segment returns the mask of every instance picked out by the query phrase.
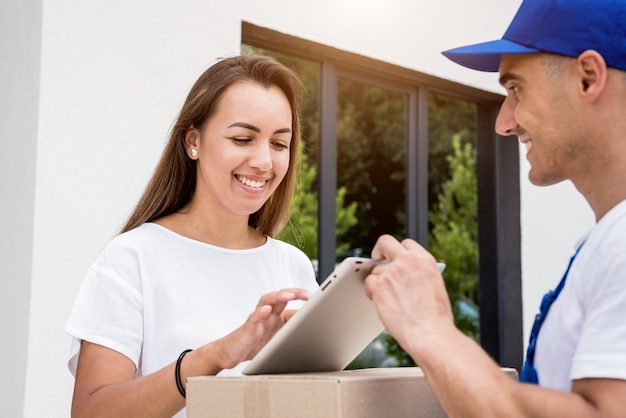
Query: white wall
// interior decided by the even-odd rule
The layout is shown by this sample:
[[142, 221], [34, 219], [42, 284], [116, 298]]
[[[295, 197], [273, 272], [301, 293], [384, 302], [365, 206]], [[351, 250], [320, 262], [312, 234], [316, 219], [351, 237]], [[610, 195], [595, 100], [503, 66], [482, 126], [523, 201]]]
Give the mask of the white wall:
[[205, 1], [176, 2], [168, 1], [81, 1], [60, 0], [44, 2], [43, 13], [39, 131], [37, 142], [36, 202], [34, 210], [34, 238], [30, 304], [28, 357], [24, 417], [68, 416], [73, 381], [66, 367], [69, 339], [62, 331], [76, 292], [84, 274], [101, 249], [120, 227], [125, 217], [138, 198], [159, 156], [169, 129], [190, 87], [200, 73], [218, 56], [239, 52], [240, 22], [236, 9]]
[[[242, 16], [250, 22], [310, 40], [392, 63], [426, 73], [440, 76], [487, 90], [501, 92], [495, 75], [465, 69], [442, 56], [441, 51], [462, 45], [501, 37], [521, 0], [476, 0], [472, 1], [454, 0], [334, 0], [303, 1], [271, 0], [260, 1], [248, 0], [246, 7], [242, 9]], [[494, 19], [495, 15], [503, 18]]]
[[41, 24], [41, 1], [4, 0], [0, 4], [0, 337], [0, 416], [19, 417], [22, 413], [26, 377], [28, 329], [29, 293], [31, 285], [31, 272], [33, 237], [33, 216], [35, 197], [35, 177], [37, 154], [36, 146], [38, 109]]
[[[11, 399], [12, 416], [23, 414], [27, 417], [68, 417], [73, 381], [65, 365], [70, 340], [62, 331], [84, 272], [120, 226], [142, 190], [156, 162], [175, 116], [195, 78], [218, 57], [239, 53], [241, 20], [321, 43], [488, 90], [501, 92], [496, 75], [470, 71], [450, 62], [439, 53], [444, 49], [501, 36], [521, 0], [429, 0], [232, 0], [225, 2], [201, 0], [153, 1], [101, 0], [4, 0], [0, 5], [0, 92], [0, 191], [2, 195], [0, 250], [1, 307], [0, 332], [14, 344], [0, 344], [3, 364], [10, 357], [9, 372], [0, 377], [2, 408]], [[533, 300], [525, 308], [525, 318], [533, 316], [540, 293], [558, 280], [577, 232], [575, 227], [591, 224], [585, 205], [567, 185], [544, 190], [529, 186], [522, 168], [522, 219], [524, 300]], [[562, 201], [572, 201], [567, 210], [572, 222], [554, 208]]]

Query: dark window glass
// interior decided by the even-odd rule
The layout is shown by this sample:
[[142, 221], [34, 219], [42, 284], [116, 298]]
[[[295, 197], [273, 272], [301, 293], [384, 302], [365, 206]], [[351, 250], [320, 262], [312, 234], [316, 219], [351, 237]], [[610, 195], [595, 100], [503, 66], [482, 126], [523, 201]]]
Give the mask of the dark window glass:
[[347, 255], [369, 255], [376, 240], [381, 234], [388, 233], [400, 237], [405, 235], [405, 192], [406, 122], [407, 106], [406, 94], [340, 77], [338, 83], [337, 148], [337, 189], [345, 188], [345, 204], [356, 202], [358, 223], [351, 228], [346, 234], [337, 240], [337, 247], [340, 251], [337, 261]]

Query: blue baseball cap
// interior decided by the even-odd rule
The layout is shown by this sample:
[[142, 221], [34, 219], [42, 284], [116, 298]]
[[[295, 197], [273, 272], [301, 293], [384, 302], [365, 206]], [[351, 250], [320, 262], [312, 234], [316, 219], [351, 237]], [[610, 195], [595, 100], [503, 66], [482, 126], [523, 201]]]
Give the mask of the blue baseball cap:
[[609, 67], [626, 70], [626, 0], [524, 0], [502, 38], [498, 40], [470, 45], [444, 51], [443, 55], [463, 66], [480, 71], [497, 72], [502, 54], [520, 54], [546, 52], [573, 57], [577, 57], [586, 50], [594, 50], [602, 55]]

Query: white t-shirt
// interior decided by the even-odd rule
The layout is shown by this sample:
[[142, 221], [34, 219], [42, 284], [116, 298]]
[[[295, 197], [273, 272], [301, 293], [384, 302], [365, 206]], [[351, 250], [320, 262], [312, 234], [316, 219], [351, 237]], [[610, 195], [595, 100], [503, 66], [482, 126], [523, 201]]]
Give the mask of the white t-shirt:
[[[242, 325], [255, 308], [261, 296], [269, 292], [292, 287], [302, 288], [315, 292], [318, 288], [312, 264], [306, 255], [294, 246], [268, 237], [266, 243], [258, 248], [243, 250], [224, 249], [187, 238], [154, 223], [146, 223], [113, 239], [89, 270], [81, 286], [65, 330], [73, 337], [69, 362], [70, 371], [75, 374], [80, 346], [80, 340], [84, 340], [116, 350], [133, 361], [137, 369], [136, 376], [142, 376], [154, 372], [175, 361], [183, 350], [196, 348], [226, 335]], [[178, 416], [184, 417], [184, 409]]]
[[574, 260], [562, 291], [550, 309], [537, 338], [535, 361], [540, 385], [564, 391], [571, 391], [573, 380], [585, 378], [607, 378], [626, 379], [626, 201], [623, 201], [606, 214], [595, 226], [587, 236], [582, 248]]

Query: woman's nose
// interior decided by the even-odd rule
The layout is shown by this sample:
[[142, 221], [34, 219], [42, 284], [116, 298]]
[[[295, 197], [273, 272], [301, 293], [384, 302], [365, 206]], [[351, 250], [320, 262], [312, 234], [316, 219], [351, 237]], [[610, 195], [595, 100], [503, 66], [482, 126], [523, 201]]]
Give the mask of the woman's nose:
[[269, 171], [272, 167], [272, 161], [271, 144], [262, 142], [260, 141], [254, 148], [249, 160], [250, 166], [258, 169], [262, 171]]

